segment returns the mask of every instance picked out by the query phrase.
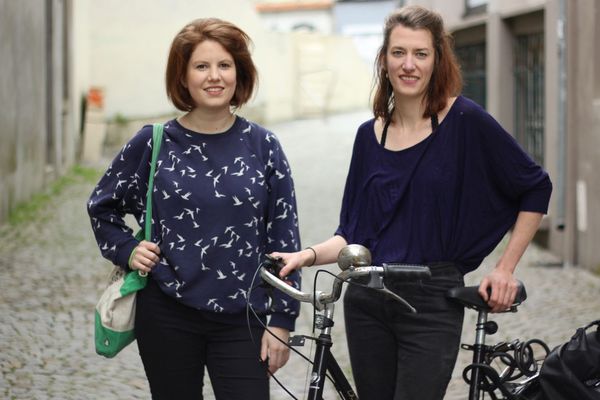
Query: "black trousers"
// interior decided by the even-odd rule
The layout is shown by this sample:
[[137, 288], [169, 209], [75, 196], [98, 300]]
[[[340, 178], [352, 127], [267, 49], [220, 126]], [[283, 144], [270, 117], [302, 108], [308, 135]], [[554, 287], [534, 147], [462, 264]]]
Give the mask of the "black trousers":
[[242, 325], [226, 324], [212, 320], [204, 313], [184, 305], [162, 293], [156, 283], [150, 278], [147, 287], [139, 293], [137, 298], [135, 328], [139, 351], [151, 389], [153, 399], [201, 400], [205, 366], [208, 371], [215, 396], [218, 400], [237, 400], [248, 399], [265, 400], [269, 399], [269, 381], [265, 364], [259, 361], [260, 343], [264, 329], [253, 326], [252, 334], [256, 343], [252, 342], [247, 326]]
[[404, 305], [380, 292], [352, 285], [348, 286], [344, 299], [344, 311], [350, 359], [358, 395], [361, 400], [442, 400], [453, 371], [459, 349], [464, 313], [463, 307], [446, 300], [445, 295], [448, 288], [465, 285], [462, 275], [453, 265], [432, 268], [432, 280], [409, 283], [388, 283], [387, 287], [401, 296], [417, 309], [417, 314], [409, 313]]

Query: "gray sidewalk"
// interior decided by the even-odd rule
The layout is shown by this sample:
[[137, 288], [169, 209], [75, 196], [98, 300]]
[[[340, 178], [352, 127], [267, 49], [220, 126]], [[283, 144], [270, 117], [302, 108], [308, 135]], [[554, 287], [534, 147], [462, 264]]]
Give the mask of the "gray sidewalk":
[[[95, 355], [93, 344], [93, 309], [110, 268], [100, 257], [93, 238], [84, 205], [94, 185], [81, 181], [68, 186], [64, 192], [49, 203], [36, 222], [22, 225], [15, 229], [0, 226], [0, 399], [150, 399], [149, 392], [135, 343], [110, 361]], [[330, 237], [336, 228], [343, 187], [355, 131], [359, 123], [370, 117], [368, 111], [317, 119], [297, 121], [269, 126], [279, 137], [291, 164], [295, 178], [303, 247]], [[494, 318], [500, 325], [499, 331], [489, 342], [518, 338], [541, 338], [553, 346], [567, 340], [577, 327], [600, 317], [600, 278], [576, 268], [545, 267], [538, 264], [557, 260], [533, 245], [525, 255], [516, 275], [527, 284], [529, 297], [518, 313], [500, 315]], [[292, 355], [290, 362], [276, 375], [298, 398], [303, 398], [309, 367], [298, 355]], [[345, 371], [350, 372], [344, 335], [342, 302], [336, 309], [333, 351]], [[446, 400], [465, 400], [468, 392], [459, 374], [471, 355], [462, 350]], [[313, 311], [305, 305], [297, 324], [297, 334], [310, 334]], [[491, 268], [504, 242], [479, 270], [467, 276], [467, 281], [474, 285]], [[472, 343], [475, 314], [467, 310], [463, 340]], [[304, 290], [311, 290], [315, 268], [303, 272]], [[291, 399], [273, 382], [272, 400]], [[331, 279], [321, 273], [317, 287], [327, 291]], [[301, 351], [309, 354], [308, 346]], [[206, 399], [214, 398], [208, 393]]]

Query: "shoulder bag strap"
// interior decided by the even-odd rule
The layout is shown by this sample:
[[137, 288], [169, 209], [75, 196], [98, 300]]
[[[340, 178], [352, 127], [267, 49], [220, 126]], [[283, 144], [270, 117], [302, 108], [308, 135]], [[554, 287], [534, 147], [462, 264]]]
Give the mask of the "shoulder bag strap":
[[156, 122], [153, 126], [153, 140], [152, 157], [149, 177], [148, 182], [148, 190], [146, 196], [145, 228], [144, 233], [144, 237], [146, 241], [151, 241], [152, 214], [152, 196], [154, 184], [154, 177], [156, 170], [156, 164], [162, 141], [163, 129], [163, 125]]

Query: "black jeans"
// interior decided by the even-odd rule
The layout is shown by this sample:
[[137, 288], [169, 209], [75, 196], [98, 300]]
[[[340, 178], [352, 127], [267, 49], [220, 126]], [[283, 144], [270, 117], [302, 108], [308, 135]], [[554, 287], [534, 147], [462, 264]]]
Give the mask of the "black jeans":
[[448, 288], [465, 285], [462, 275], [453, 265], [432, 267], [432, 280], [409, 283], [388, 283], [387, 287], [401, 296], [417, 309], [417, 314], [410, 313], [401, 303], [379, 292], [353, 285], [348, 286], [344, 299], [344, 311], [350, 359], [358, 395], [361, 400], [442, 400], [453, 371], [459, 349], [464, 313], [463, 307], [446, 300], [445, 295]]
[[252, 334], [257, 345], [252, 342], [247, 326], [241, 325], [225, 324], [209, 319], [205, 313], [183, 305], [162, 293], [156, 283], [149, 279], [148, 286], [138, 294], [136, 309], [135, 329], [139, 351], [151, 389], [153, 399], [201, 400], [205, 367], [207, 368], [216, 399], [233, 400], [250, 399], [265, 400], [269, 399], [269, 382], [265, 364], [259, 361], [259, 347], [263, 332], [263, 328], [253, 327]]

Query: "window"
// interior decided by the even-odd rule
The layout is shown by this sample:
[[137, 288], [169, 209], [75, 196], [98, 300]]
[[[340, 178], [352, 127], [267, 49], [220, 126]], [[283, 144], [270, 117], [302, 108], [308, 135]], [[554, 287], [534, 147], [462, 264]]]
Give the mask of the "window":
[[515, 131], [517, 140], [539, 165], [543, 165], [544, 159], [544, 119], [545, 115], [544, 90], [544, 36], [541, 32], [536, 34], [520, 35], [516, 37], [514, 70], [515, 82], [515, 95], [514, 99], [515, 109]]
[[465, 16], [484, 13], [486, 11], [487, 7], [488, 0], [465, 0]]
[[484, 108], [486, 107], [486, 45], [484, 43], [457, 46], [455, 50], [459, 62], [460, 62], [464, 85], [462, 94], [473, 100]]

